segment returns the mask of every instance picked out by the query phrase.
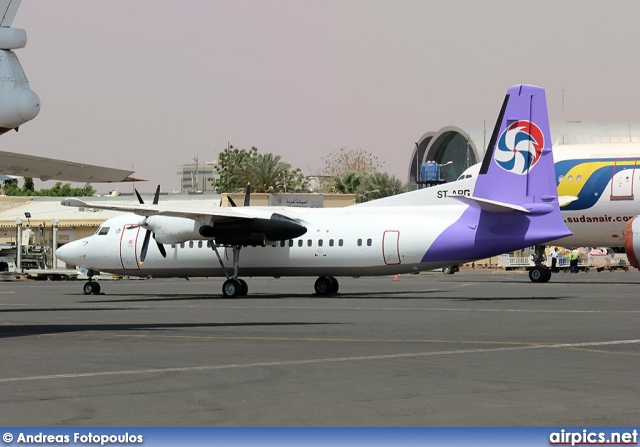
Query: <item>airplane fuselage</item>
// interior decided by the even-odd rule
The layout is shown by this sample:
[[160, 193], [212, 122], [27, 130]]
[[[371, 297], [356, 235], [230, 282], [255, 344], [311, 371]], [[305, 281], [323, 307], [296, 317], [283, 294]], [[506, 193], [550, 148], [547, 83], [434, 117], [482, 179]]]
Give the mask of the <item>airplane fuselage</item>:
[[[480, 211], [461, 204], [456, 205], [377, 208], [353, 207], [335, 209], [266, 208], [271, 212], [280, 212], [303, 223], [308, 231], [301, 237], [258, 245], [242, 247], [239, 263], [244, 276], [356, 276], [413, 273], [465, 262], [494, 254], [502, 244], [505, 250], [517, 249], [522, 233], [514, 234], [515, 241], [509, 239], [510, 219], [523, 219], [523, 217], [505, 217], [491, 231], [475, 232]], [[140, 263], [140, 252], [145, 230], [139, 226], [140, 215], [124, 214], [107, 220], [95, 234], [73, 244], [86, 256], [76, 257], [60, 249], [65, 258], [89, 269], [123, 275], [160, 277], [223, 276], [233, 273], [233, 248], [226, 246], [217, 247], [226, 271], [222, 269], [209, 240], [204, 238], [166, 245], [167, 259], [151, 244], [144, 263]], [[456, 250], [456, 242], [451, 242], [445, 251], [434, 245], [434, 240], [464, 215], [470, 224], [459, 230], [460, 249]], [[464, 248], [467, 241], [474, 241], [474, 247]]]

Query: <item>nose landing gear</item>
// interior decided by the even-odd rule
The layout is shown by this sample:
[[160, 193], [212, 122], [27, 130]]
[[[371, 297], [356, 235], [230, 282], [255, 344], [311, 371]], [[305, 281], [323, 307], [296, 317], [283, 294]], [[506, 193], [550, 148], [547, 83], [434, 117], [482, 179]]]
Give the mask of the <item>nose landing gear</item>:
[[93, 280], [93, 277], [97, 272], [90, 270], [87, 274], [89, 281], [83, 285], [83, 294], [86, 295], [92, 295], [90, 294], [96, 295], [100, 294], [101, 288], [99, 283]]

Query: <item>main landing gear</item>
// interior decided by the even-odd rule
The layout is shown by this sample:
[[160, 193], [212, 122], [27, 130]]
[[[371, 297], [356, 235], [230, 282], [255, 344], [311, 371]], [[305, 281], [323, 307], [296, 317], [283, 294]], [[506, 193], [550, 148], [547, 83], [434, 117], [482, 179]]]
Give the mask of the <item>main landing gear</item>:
[[87, 274], [89, 281], [83, 285], [83, 295], [98, 295], [101, 290], [100, 284], [93, 280], [93, 276], [97, 273], [91, 270]]
[[[225, 298], [232, 298], [246, 296], [248, 293], [248, 286], [246, 282], [238, 277], [238, 269], [240, 251], [242, 247], [241, 245], [235, 245], [232, 247], [233, 255], [233, 273], [231, 276], [227, 271], [215, 243], [212, 243], [212, 248], [216, 254], [221, 267], [227, 278], [224, 282], [222, 288], [222, 293]], [[338, 280], [332, 276], [321, 276], [315, 282], [314, 288], [317, 295], [327, 295], [336, 294], [339, 289], [339, 285]]]
[[233, 298], [237, 296], [246, 296], [248, 293], [248, 287], [247, 283], [243, 280], [238, 278], [228, 278], [223, 284], [222, 290], [224, 298]]
[[316, 281], [314, 287], [316, 294], [321, 295], [325, 295], [336, 294], [339, 289], [339, 283], [335, 277], [319, 277]]
[[545, 266], [540, 265], [534, 267], [529, 270], [529, 278], [532, 282], [547, 283], [551, 278], [552, 274], [551, 269]]
[[217, 249], [215, 242], [212, 242], [212, 247], [225, 274], [228, 279], [223, 283], [222, 290], [223, 296], [226, 298], [234, 298], [238, 296], [246, 296], [248, 293], [248, 284], [243, 280], [238, 278], [238, 266], [241, 247], [240, 245], [234, 245], [232, 249], [233, 251], [233, 275], [229, 275], [227, 272], [221, 257]]
[[538, 283], [546, 283], [551, 279], [552, 273], [551, 269], [545, 266], [543, 263], [546, 257], [544, 253], [545, 247], [544, 245], [536, 245], [535, 248], [534, 260], [535, 266], [529, 270], [529, 278], [531, 282]]

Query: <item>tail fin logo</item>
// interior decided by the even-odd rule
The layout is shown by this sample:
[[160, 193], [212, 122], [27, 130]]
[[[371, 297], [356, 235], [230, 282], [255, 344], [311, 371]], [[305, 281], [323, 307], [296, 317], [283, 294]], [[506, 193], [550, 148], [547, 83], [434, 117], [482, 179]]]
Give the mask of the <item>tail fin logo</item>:
[[540, 128], [533, 122], [526, 120], [518, 120], [509, 125], [503, 132], [498, 141], [494, 155], [495, 162], [504, 170], [518, 175], [524, 175], [533, 168], [540, 158], [544, 144], [544, 136]]

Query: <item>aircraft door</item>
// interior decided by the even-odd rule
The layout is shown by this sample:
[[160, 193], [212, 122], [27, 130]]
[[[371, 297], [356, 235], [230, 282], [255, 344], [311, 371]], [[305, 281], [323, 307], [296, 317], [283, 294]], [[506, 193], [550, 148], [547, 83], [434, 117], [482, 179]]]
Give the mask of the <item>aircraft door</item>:
[[401, 263], [399, 251], [399, 231], [393, 230], [388, 230], [383, 232], [383, 256], [385, 264], [390, 265], [396, 265]]
[[613, 168], [610, 200], [633, 200], [634, 196], [633, 192], [634, 184], [634, 179], [637, 163], [637, 159], [633, 160], [616, 160]]
[[138, 270], [140, 269], [138, 261], [137, 242], [140, 231], [140, 226], [125, 225], [122, 231], [121, 237], [120, 252], [122, 267], [129, 270]]

